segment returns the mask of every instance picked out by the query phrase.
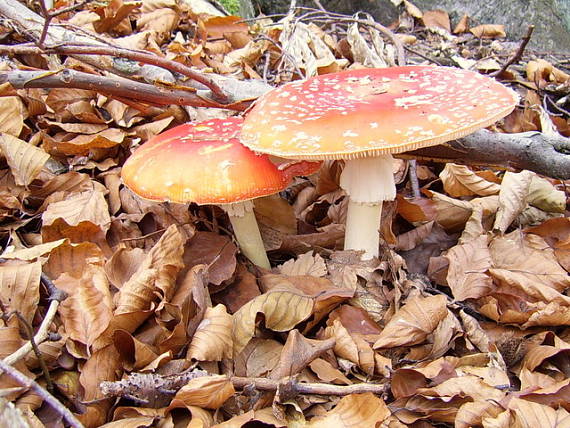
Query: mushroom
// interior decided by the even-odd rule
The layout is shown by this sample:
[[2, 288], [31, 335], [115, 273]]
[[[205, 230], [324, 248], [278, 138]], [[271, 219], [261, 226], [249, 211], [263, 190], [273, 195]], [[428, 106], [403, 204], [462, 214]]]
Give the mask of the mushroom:
[[345, 249], [364, 250], [363, 259], [369, 259], [378, 255], [379, 245], [379, 229], [382, 201], [395, 199], [396, 191], [392, 170], [394, 154], [438, 144], [461, 137], [493, 123], [511, 112], [519, 99], [515, 92], [492, 79], [470, 71], [444, 67], [420, 66], [408, 66], [378, 69], [360, 69], [328, 74], [286, 84], [263, 95], [246, 117], [242, 130], [242, 142], [255, 151], [291, 159], [323, 160], [328, 159], [345, 159], [346, 163], [339, 182], [349, 197], [345, 242]]
[[253, 210], [252, 199], [273, 194], [285, 189], [294, 175], [309, 175], [320, 167], [320, 162], [300, 162], [284, 164], [280, 167], [273, 164], [267, 155], [256, 154], [241, 144], [238, 137], [244, 119], [237, 117], [183, 124], [153, 137], [139, 148], [124, 164], [121, 175], [125, 184], [136, 194], [148, 200], [179, 203], [216, 204], [227, 212], [241, 251], [255, 264], [270, 270], [270, 266]]

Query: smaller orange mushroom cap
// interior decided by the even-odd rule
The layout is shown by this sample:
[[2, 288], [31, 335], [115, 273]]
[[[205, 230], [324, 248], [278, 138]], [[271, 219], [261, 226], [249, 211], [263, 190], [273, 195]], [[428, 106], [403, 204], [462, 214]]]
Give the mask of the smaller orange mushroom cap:
[[438, 144], [464, 136], [489, 125], [510, 113], [517, 104], [518, 97], [515, 92], [491, 78], [470, 71], [447, 67], [421, 66], [360, 69], [328, 74], [286, 84], [263, 95], [246, 116], [242, 132], [242, 142], [253, 150], [291, 159], [345, 159], [403, 152]]
[[307, 175], [316, 171], [321, 164], [317, 162], [301, 162], [280, 168], [272, 163], [266, 155], [257, 154], [241, 144], [238, 137], [240, 132], [243, 119], [238, 117], [231, 117], [181, 125], [155, 136], [141, 146], [125, 163], [122, 170], [123, 181], [134, 193], [148, 200], [182, 203], [194, 202], [198, 204], [222, 204], [244, 201], [276, 193], [286, 188], [293, 175]]

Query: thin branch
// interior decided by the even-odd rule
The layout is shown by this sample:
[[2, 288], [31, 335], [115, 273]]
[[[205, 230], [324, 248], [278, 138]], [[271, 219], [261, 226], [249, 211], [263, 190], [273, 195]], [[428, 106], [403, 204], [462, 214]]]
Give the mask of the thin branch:
[[12, 312], [16, 315], [22, 325], [27, 337], [26, 338], [31, 346], [35, 354], [38, 359], [39, 364], [43, 374], [46, 381], [46, 387], [49, 392], [53, 394], [54, 388], [53, 383], [46, 364], [41, 352], [36, 341], [33, 333], [33, 329], [29, 322], [27, 321], [19, 311]]
[[501, 68], [501, 69], [495, 72], [491, 73], [492, 76], [499, 76], [503, 74], [507, 70], [509, 66], [521, 60], [523, 54], [526, 47], [530, 40], [534, 30], [535, 26], [533, 25], [529, 25], [527, 31], [520, 44], [519, 47], [515, 53]]
[[179, 73], [208, 87], [217, 98], [221, 101], [228, 101], [228, 97], [220, 86], [211, 78], [203, 74], [198, 72], [183, 64], [146, 52], [114, 47], [91, 44], [65, 44], [67, 45], [49, 46], [39, 48], [34, 46], [12, 45], [0, 45], [0, 53], [15, 55], [19, 54], [30, 55], [52, 54], [75, 55], [73, 54], [88, 55], [107, 55], [115, 57], [125, 58], [142, 63], [154, 65], [171, 71]]
[[72, 412], [61, 403], [52, 395], [33, 380], [29, 378], [19, 371], [5, 362], [6, 361], [0, 359], [0, 369], [23, 386], [34, 391], [38, 395], [64, 418], [71, 427], [76, 428], [83, 428], [83, 426], [79, 420], [74, 416]]
[[386, 384], [360, 383], [349, 385], [335, 385], [323, 383], [306, 383], [298, 382], [292, 378], [286, 379], [281, 381], [264, 378], [231, 377], [231, 381], [234, 387], [240, 389], [251, 386], [259, 390], [268, 391], [276, 391], [282, 385], [287, 384], [289, 390], [295, 394], [305, 394], [326, 395], [343, 396], [353, 394], [370, 392], [380, 395], [386, 392]]
[[250, 101], [237, 102], [232, 104], [220, 104], [212, 100], [197, 95], [191, 87], [187, 90], [175, 89], [170, 89], [133, 81], [129, 79], [118, 77], [104, 77], [69, 69], [63, 69], [57, 72], [31, 71], [20, 70], [5, 72], [0, 72], [0, 83], [9, 83], [17, 89], [34, 88], [72, 88], [90, 90], [100, 93], [127, 99], [134, 99], [155, 105], [188, 105], [198, 107], [204, 107], [225, 108], [240, 111], [244, 110], [249, 106]]

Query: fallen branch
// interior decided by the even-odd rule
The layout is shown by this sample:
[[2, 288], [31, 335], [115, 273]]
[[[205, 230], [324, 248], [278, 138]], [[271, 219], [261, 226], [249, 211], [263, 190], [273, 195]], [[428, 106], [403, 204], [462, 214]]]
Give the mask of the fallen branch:
[[463, 138], [440, 145], [400, 154], [399, 157], [440, 162], [452, 162], [470, 165], [487, 165], [521, 170], [526, 169], [547, 176], [560, 179], [570, 179], [570, 139], [560, 136], [548, 136], [539, 132], [530, 132], [515, 134], [505, 134], [495, 133], [485, 130], [480, 130]]
[[322, 383], [302, 383], [293, 378], [288, 378], [281, 380], [275, 380], [263, 378], [232, 377], [231, 382], [236, 389], [241, 389], [252, 386], [256, 389], [266, 391], [276, 391], [281, 388], [287, 388], [288, 394], [299, 395], [305, 395], [309, 394], [318, 395], [327, 395], [342, 396], [369, 392], [380, 395], [386, 392], [387, 388], [386, 384], [360, 383], [349, 385], [337, 385]]
[[[132, 373], [121, 381], [109, 382], [101, 382], [100, 387], [101, 391], [105, 397], [124, 397], [149, 407], [162, 407], [167, 405], [181, 387], [185, 385], [193, 378], [208, 376], [207, 372], [199, 370], [187, 371], [174, 375], [163, 376], [156, 374]], [[387, 389], [387, 384], [360, 383], [351, 385], [336, 385], [321, 383], [305, 383], [299, 382], [293, 377], [286, 377], [280, 380], [276, 380], [264, 378], [236, 377], [231, 377], [230, 380], [236, 389], [252, 388], [262, 391], [286, 391], [287, 397], [293, 397], [306, 394], [343, 396], [351, 394], [370, 392], [380, 395], [385, 393]]]
[[230, 105], [222, 104], [210, 99], [204, 98], [191, 90], [172, 89], [139, 82], [117, 76], [109, 77], [100, 76], [69, 69], [64, 69], [57, 71], [26, 71], [20, 70], [4, 72], [0, 72], [0, 83], [9, 83], [17, 89], [36, 88], [72, 88], [90, 90], [103, 94], [129, 99], [133, 99], [156, 105], [188, 105], [198, 107], [226, 108], [240, 111], [244, 110], [249, 106], [249, 102], [238, 102]]
[[64, 418], [71, 427], [78, 428], [82, 428], [83, 426], [79, 420], [74, 416], [72, 412], [61, 403], [52, 395], [32, 379], [29, 378], [19, 371], [2, 360], [0, 358], [0, 368], [6, 374], [15, 380], [21, 385], [29, 389], [31, 389]]
[[[144, 54], [129, 50], [102, 44], [100, 39], [64, 29], [63, 27], [56, 25], [49, 26], [50, 31], [46, 33], [47, 26], [44, 18], [25, 7], [16, 0], [3, 0], [0, 4], [0, 14], [16, 23], [22, 32], [40, 43], [40, 47], [47, 46], [51, 49], [65, 49], [65, 46], [76, 45], [69, 47], [77, 49], [78, 46], [87, 45], [92, 49], [81, 52], [80, 48], [76, 54], [69, 52], [80, 60], [99, 68], [103, 68], [117, 74], [123, 74], [121, 67], [110, 58], [100, 55], [111, 55], [136, 59], [136, 55], [145, 59], [141, 62], [151, 64], [146, 67], [154, 67], [158, 65], [163, 68], [179, 72], [207, 86], [219, 101], [228, 101], [228, 96], [211, 76], [192, 70], [184, 65], [173, 62], [148, 53]], [[91, 52], [96, 45], [100, 46], [101, 54]], [[141, 75], [148, 74], [141, 71]]]

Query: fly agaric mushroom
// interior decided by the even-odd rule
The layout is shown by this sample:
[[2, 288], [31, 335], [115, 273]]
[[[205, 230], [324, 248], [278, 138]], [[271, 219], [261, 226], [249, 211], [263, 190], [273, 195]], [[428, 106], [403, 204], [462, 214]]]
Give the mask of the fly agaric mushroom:
[[266, 155], [257, 154], [241, 144], [238, 138], [243, 118], [233, 117], [225, 119], [214, 119], [202, 122], [180, 125], [154, 137], [140, 147], [124, 164], [121, 175], [126, 185], [136, 194], [148, 200], [180, 203], [217, 204], [227, 212], [241, 250], [254, 264], [270, 270], [270, 266], [253, 210], [252, 199], [273, 194], [285, 189], [294, 176], [311, 174], [320, 167], [320, 162], [300, 162], [284, 164], [282, 168], [273, 164]]
[[349, 196], [345, 242], [345, 249], [364, 250], [363, 259], [369, 259], [378, 255], [379, 241], [378, 231], [383, 200], [394, 200], [396, 193], [392, 170], [392, 154], [438, 144], [464, 136], [493, 123], [511, 112], [519, 99], [514, 92], [492, 79], [470, 71], [444, 67], [420, 66], [408, 66], [378, 69], [361, 69], [328, 74], [286, 84], [263, 95], [246, 117], [242, 130], [242, 142], [255, 151], [291, 159], [323, 160], [328, 159], [346, 159], [346, 164], [339, 183]]

